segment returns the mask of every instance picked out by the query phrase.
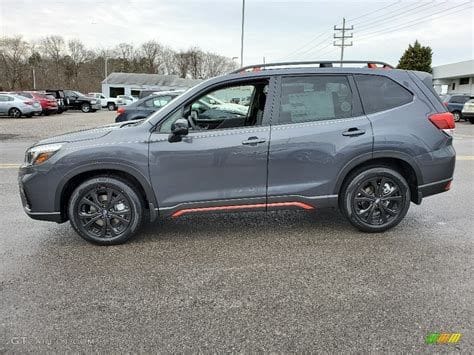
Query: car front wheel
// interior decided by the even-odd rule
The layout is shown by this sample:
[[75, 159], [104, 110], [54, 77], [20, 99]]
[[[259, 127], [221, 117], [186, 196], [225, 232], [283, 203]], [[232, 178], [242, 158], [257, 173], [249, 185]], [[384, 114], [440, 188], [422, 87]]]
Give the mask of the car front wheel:
[[461, 112], [457, 111], [454, 111], [453, 114], [455, 122], [459, 122], [460, 121], [462, 117]]
[[113, 103], [108, 103], [107, 107], [109, 111], [113, 111], [116, 110], [116, 105]]
[[396, 226], [405, 216], [409, 208], [410, 202], [410, 190], [406, 179], [396, 171], [387, 167], [380, 166], [376, 167], [371, 167], [356, 171], [347, 178], [340, 199], [340, 207], [350, 223], [360, 230], [366, 232], [382, 232]]
[[70, 199], [68, 207], [68, 215], [72, 226], [79, 235], [84, 239], [95, 244], [106, 245], [112, 245], [124, 243], [128, 240], [136, 233], [140, 226], [143, 218], [143, 208], [139, 195], [133, 187], [124, 181], [111, 177], [103, 177], [89, 179], [76, 188]]
[[81, 106], [81, 111], [85, 113], [87, 113], [91, 111], [91, 106], [87, 103], [83, 103]]

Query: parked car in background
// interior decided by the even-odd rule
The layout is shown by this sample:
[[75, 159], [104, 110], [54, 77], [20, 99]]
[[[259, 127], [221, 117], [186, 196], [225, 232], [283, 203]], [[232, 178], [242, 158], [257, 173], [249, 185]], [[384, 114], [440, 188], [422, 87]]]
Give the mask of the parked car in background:
[[119, 107], [117, 111], [118, 115], [115, 120], [115, 122], [119, 122], [142, 119], [147, 117], [151, 114], [164, 106], [168, 103], [173, 99], [183, 93], [183, 91], [165, 91], [153, 94], [139, 100], [129, 105]]
[[69, 109], [81, 110], [83, 113], [94, 112], [101, 109], [101, 101], [97, 99], [91, 97], [87, 97], [87, 96], [77, 91], [69, 90], [64, 90], [65, 99], [66, 107]]
[[123, 104], [122, 100], [119, 98], [106, 97], [104, 94], [96, 92], [92, 92], [87, 94], [87, 96], [92, 97], [98, 100], [100, 100], [102, 108], [106, 108], [110, 111], [112, 111], [116, 110], [118, 106]]
[[0, 115], [7, 115], [13, 118], [19, 118], [23, 116], [30, 117], [41, 114], [42, 108], [39, 102], [35, 100], [27, 98], [23, 96], [12, 94], [0, 93]]
[[58, 105], [58, 109], [57, 113], [60, 114], [65, 111], [67, 111], [67, 108], [65, 104], [65, 99], [64, 92], [63, 90], [53, 89], [49, 89], [45, 90], [45, 93], [55, 97]]
[[117, 98], [121, 100], [121, 104], [124, 105], [130, 105], [132, 103], [136, 102], [138, 99], [130, 95], [118, 95]]
[[447, 107], [448, 111], [452, 113], [456, 122], [460, 121], [463, 117], [462, 114], [462, 110], [465, 103], [469, 100], [473, 98], [472, 96], [465, 94], [446, 94], [440, 96], [443, 103]]
[[474, 124], [474, 99], [469, 99], [464, 105], [462, 111], [462, 116], [465, 120], [469, 120], [471, 124]]
[[58, 104], [55, 98], [48, 94], [35, 91], [23, 91], [16, 93], [19, 95], [39, 102], [41, 106], [42, 110], [42, 114], [47, 116], [58, 112]]

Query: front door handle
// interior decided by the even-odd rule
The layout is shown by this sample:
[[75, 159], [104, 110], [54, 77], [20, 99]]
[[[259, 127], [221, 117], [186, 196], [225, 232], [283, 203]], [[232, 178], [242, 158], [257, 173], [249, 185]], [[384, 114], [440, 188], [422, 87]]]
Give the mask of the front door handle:
[[242, 141], [242, 144], [245, 145], [255, 145], [263, 143], [267, 142], [266, 141], [265, 139], [262, 139], [255, 136], [251, 137], [249, 137], [248, 140]]
[[365, 130], [362, 130], [355, 127], [351, 127], [353, 128], [350, 128], [346, 131], [342, 133], [343, 136], [347, 136], [351, 137], [358, 136], [365, 134]]

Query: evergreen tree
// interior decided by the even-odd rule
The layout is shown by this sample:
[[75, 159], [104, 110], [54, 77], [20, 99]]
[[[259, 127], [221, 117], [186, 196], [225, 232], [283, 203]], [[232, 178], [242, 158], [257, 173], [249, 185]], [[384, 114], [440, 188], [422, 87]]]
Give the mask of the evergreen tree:
[[431, 65], [432, 59], [432, 49], [428, 46], [421, 46], [419, 42], [416, 40], [412, 47], [411, 43], [408, 48], [404, 53], [400, 59], [397, 68], [401, 69], [423, 71], [431, 73], [432, 71]]

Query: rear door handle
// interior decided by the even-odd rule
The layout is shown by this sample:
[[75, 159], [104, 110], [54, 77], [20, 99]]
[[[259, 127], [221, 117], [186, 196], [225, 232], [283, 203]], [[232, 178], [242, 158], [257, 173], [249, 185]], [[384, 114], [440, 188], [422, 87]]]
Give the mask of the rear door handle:
[[346, 131], [342, 133], [343, 136], [347, 136], [352, 137], [361, 135], [365, 134], [365, 130], [362, 130], [355, 127], [351, 128], [350, 128]]
[[245, 145], [255, 145], [263, 143], [267, 142], [265, 141], [267, 140], [259, 138], [255, 136], [253, 137], [249, 137], [248, 140], [242, 141], [242, 144]]

